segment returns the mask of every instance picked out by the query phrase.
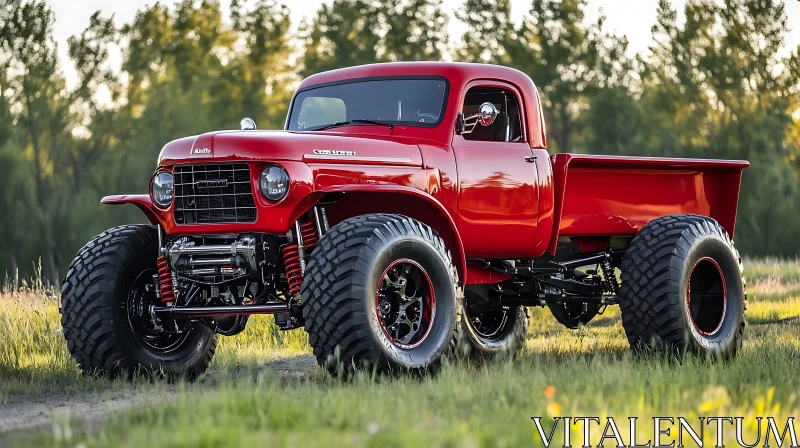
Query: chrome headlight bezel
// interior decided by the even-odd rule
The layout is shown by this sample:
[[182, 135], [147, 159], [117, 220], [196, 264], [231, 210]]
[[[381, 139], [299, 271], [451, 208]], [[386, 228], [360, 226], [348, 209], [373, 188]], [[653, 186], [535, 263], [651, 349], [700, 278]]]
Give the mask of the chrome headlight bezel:
[[278, 202], [284, 199], [288, 194], [290, 186], [291, 180], [286, 170], [282, 166], [271, 164], [263, 168], [259, 177], [259, 189], [263, 197], [270, 202]]
[[173, 201], [174, 193], [174, 176], [170, 171], [161, 170], [154, 175], [151, 182], [150, 193], [152, 202], [159, 208], [166, 209], [170, 207]]

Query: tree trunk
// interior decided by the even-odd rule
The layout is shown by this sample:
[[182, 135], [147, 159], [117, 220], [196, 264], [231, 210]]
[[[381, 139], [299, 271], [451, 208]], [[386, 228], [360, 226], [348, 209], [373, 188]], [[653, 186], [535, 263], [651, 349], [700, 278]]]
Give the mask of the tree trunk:
[[40, 208], [44, 211], [44, 191], [42, 170], [41, 163], [41, 150], [38, 139], [38, 135], [33, 115], [31, 101], [30, 88], [27, 81], [27, 77], [23, 77], [23, 94], [25, 98], [27, 123], [32, 145], [34, 156], [35, 190], [37, 202]]
[[13, 282], [13, 286], [15, 290], [18, 286], [19, 282], [18, 283], [19, 275], [19, 269], [13, 248], [10, 248], [10, 261], [11, 271]]

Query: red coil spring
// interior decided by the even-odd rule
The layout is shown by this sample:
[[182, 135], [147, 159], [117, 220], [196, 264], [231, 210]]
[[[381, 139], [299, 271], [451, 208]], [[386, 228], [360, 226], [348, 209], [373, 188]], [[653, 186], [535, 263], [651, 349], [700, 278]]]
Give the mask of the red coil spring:
[[[291, 294], [296, 294], [300, 292], [303, 279], [303, 276], [297, 244], [290, 244], [283, 247], [281, 250], [285, 265], [286, 277]], [[318, 236], [314, 224], [310, 222], [301, 223], [300, 230], [306, 254], [309, 254], [318, 241]]]
[[284, 261], [286, 273], [286, 278], [289, 285], [290, 292], [293, 294], [299, 293], [301, 288], [302, 280], [302, 272], [300, 264], [297, 244], [290, 244], [283, 247], [281, 250]]
[[316, 244], [318, 240], [318, 237], [315, 226], [312, 222], [301, 223], [301, 233], [303, 238], [303, 242], [307, 252], [308, 254]]
[[158, 268], [159, 288], [162, 302], [175, 302], [175, 296], [173, 288], [172, 276], [170, 270], [168, 262], [164, 256], [159, 256], [157, 263]]

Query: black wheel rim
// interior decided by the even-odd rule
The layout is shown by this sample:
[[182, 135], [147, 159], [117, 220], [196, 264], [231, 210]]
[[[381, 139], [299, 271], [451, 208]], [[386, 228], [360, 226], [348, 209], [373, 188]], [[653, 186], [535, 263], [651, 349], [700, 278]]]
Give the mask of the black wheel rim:
[[497, 306], [495, 309], [478, 313], [471, 311], [471, 307], [468, 298], [464, 308], [468, 324], [481, 339], [495, 342], [503, 339], [507, 334], [509, 329], [514, 322], [512, 318], [511, 307], [507, 306]]
[[727, 306], [727, 288], [722, 270], [717, 262], [711, 258], [705, 257], [697, 261], [690, 271], [687, 286], [687, 313], [691, 323], [698, 333], [704, 336], [711, 336], [718, 332], [723, 324]]
[[414, 348], [424, 341], [430, 331], [435, 315], [435, 295], [431, 279], [425, 270], [417, 263], [409, 259], [400, 259], [391, 263], [384, 271], [378, 281], [378, 287], [376, 293], [376, 313], [379, 324], [384, 334], [392, 344], [400, 348], [407, 349]]
[[[149, 309], [151, 305], [158, 305], [158, 299], [155, 293], [150, 287], [154, 272], [150, 269], [146, 269], [139, 274], [129, 288], [124, 305], [130, 330], [137, 341], [150, 350], [159, 353], [169, 353], [180, 347], [189, 335], [188, 328], [183, 328], [182, 333], [165, 333], [157, 331], [150, 320]], [[179, 325], [173, 321], [163, 323], [167, 325]]]

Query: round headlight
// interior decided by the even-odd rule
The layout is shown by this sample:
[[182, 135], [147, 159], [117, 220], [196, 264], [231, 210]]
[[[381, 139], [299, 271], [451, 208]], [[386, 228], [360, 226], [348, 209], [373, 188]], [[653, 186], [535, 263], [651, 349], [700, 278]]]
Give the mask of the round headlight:
[[290, 178], [284, 169], [278, 166], [273, 165], [265, 167], [261, 174], [259, 182], [260, 189], [264, 197], [271, 201], [279, 201], [287, 195], [289, 188]]
[[173, 176], [171, 173], [162, 171], [157, 174], [153, 179], [151, 187], [151, 196], [154, 203], [161, 208], [168, 208], [172, 202], [173, 196]]

